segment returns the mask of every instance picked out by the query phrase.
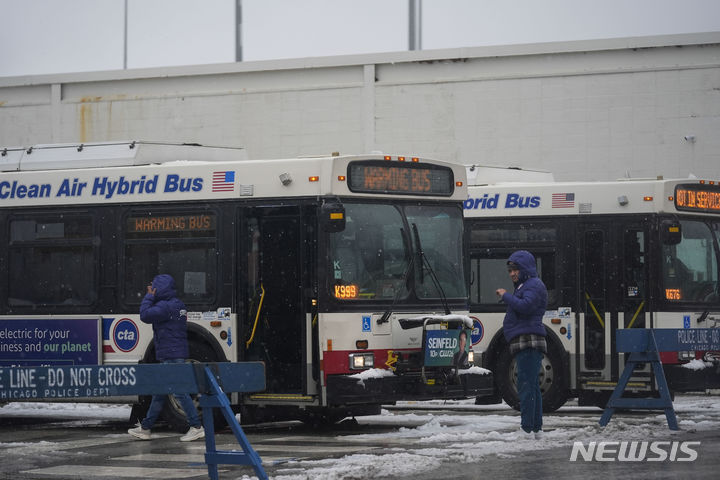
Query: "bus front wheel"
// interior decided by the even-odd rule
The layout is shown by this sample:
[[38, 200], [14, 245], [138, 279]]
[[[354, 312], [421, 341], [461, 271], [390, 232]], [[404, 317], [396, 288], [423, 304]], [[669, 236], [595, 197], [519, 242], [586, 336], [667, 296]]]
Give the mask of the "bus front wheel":
[[[548, 339], [548, 352], [543, 355], [538, 379], [542, 395], [543, 407], [543, 412], [552, 412], [563, 406], [567, 399], [569, 394], [562, 361], [562, 352], [555, 342]], [[503, 399], [509, 405], [516, 410], [520, 409], [517, 385], [517, 366], [515, 358], [511, 356], [508, 348], [504, 348], [499, 357], [495, 369], [498, 386]]]

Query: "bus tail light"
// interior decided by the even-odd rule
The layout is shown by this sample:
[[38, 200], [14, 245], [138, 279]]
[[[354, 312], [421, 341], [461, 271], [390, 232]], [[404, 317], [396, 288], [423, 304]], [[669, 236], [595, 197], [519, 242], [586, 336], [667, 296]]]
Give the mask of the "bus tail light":
[[374, 366], [374, 353], [350, 353], [349, 356], [349, 365], [351, 370], [359, 370], [373, 368]]

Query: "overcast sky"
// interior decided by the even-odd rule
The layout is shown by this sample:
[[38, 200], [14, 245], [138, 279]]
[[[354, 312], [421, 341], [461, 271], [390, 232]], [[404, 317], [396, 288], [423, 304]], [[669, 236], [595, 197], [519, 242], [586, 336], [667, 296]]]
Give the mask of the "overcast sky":
[[[233, 62], [236, 57], [236, 0], [0, 0], [0, 76], [11, 76], [89, 71], [134, 68]], [[422, 0], [422, 46], [424, 50], [459, 47], [715, 31], [720, 31], [720, 0]], [[242, 57], [244, 61], [408, 50], [408, 0], [242, 0]], [[127, 49], [125, 39], [125, 6], [127, 2]]]

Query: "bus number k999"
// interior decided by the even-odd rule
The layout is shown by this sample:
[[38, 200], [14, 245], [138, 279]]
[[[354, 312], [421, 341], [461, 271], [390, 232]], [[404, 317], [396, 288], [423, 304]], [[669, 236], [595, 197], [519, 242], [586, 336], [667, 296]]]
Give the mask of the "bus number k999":
[[335, 285], [334, 288], [335, 297], [339, 299], [353, 299], [357, 298], [358, 294], [358, 289], [357, 285], [352, 284], [348, 285]]

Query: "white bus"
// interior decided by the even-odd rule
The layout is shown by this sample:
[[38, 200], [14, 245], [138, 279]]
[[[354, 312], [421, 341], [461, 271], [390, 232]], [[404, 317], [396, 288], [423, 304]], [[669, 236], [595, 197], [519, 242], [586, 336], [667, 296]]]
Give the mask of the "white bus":
[[[463, 255], [462, 201], [468, 197], [464, 167], [415, 157], [373, 155], [312, 157], [274, 160], [248, 160], [243, 149], [130, 142], [100, 144], [35, 146], [31, 148], [0, 149], [0, 359], [0, 365], [119, 364], [155, 361], [151, 329], [140, 321], [138, 311], [147, 283], [159, 272], [173, 275], [187, 310], [191, 361], [264, 361], [266, 370], [266, 391], [232, 398], [246, 422], [293, 417], [313, 422], [378, 412], [381, 404], [407, 399], [464, 398], [492, 391], [492, 379], [478, 368], [453, 369], [447, 354], [431, 347], [427, 339], [443, 337], [456, 346], [460, 331], [470, 332]], [[146, 398], [96, 399], [134, 403], [133, 416], [142, 418]], [[166, 418], [179, 428], [184, 421], [182, 411], [169, 401]], [[1, 402], [30, 398], [0, 398]], [[425, 357], [439, 353], [440, 360]]]
[[[615, 330], [626, 328], [714, 328], [720, 320], [718, 289], [720, 218], [720, 186], [714, 182], [657, 179], [598, 182], [555, 182], [548, 173], [483, 167], [469, 167], [469, 196], [464, 205], [471, 275], [470, 308], [476, 323], [473, 338], [476, 362], [493, 370], [496, 386], [495, 395], [477, 402], [507, 401], [510, 405], [517, 406], [514, 363], [508, 354], [501, 327], [506, 305], [498, 304], [495, 288], [513, 289], [504, 264], [512, 251], [524, 248], [535, 255], [540, 276], [548, 288], [549, 302], [544, 321], [548, 335], [548, 349], [540, 375], [545, 410], [552, 411], [563, 405], [568, 398], [577, 396], [580, 404], [604, 406], [623, 369], [624, 356], [615, 350]], [[717, 352], [663, 352], [661, 356], [670, 387], [674, 391], [703, 390], [720, 386]], [[639, 396], [656, 394], [649, 366], [635, 375], [628, 390]]]

